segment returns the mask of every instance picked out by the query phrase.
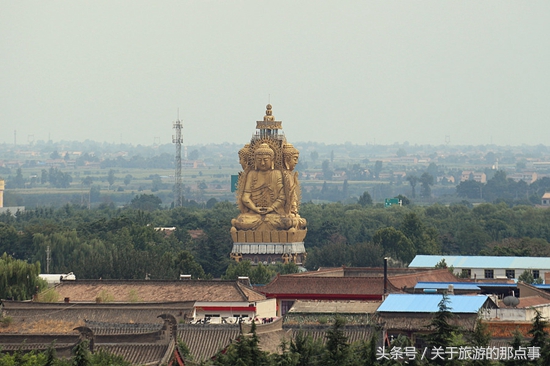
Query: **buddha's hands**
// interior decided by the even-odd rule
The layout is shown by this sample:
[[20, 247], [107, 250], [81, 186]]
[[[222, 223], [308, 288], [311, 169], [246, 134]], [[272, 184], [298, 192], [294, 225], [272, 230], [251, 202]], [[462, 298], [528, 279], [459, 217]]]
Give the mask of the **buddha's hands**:
[[270, 213], [274, 211], [274, 208], [272, 207], [259, 207], [257, 212], [262, 215], [265, 215]]

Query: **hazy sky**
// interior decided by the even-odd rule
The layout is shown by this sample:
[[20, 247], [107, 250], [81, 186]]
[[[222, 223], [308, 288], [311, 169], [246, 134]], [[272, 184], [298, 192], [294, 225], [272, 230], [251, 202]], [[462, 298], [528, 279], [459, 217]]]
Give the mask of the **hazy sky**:
[[266, 103], [271, 102], [276, 120], [281, 120], [289, 142], [314, 141], [327, 143], [388, 144], [407, 141], [413, 144], [443, 144], [448, 135], [451, 144], [548, 144], [550, 133], [550, 1], [386, 1], [301, 1], [292, 0], [260, 1], [148, 1], [128, 0], [58, 1], [0, 0], [0, 142], [13, 143], [16, 129], [18, 145], [29, 140], [91, 140], [140, 144], [169, 143], [173, 134], [172, 123], [179, 116], [184, 123], [184, 145], [229, 142], [246, 143], [255, 130], [255, 121], [263, 118]]

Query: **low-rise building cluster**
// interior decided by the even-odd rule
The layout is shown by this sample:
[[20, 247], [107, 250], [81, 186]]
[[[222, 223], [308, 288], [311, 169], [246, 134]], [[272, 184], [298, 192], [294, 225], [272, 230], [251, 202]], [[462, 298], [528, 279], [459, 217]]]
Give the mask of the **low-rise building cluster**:
[[[425, 347], [431, 323], [445, 294], [450, 311], [455, 315], [450, 321], [466, 331], [474, 331], [479, 321], [486, 324], [495, 345], [510, 342], [518, 329], [526, 338], [536, 311], [546, 317], [550, 316], [550, 293], [546, 284], [533, 285], [516, 280], [525, 271], [538, 271], [538, 278], [546, 278], [550, 270], [549, 258], [483, 257], [417, 256], [408, 268], [327, 268], [316, 271], [277, 276], [268, 285], [252, 286], [246, 277], [235, 280], [193, 280], [185, 276], [173, 281], [149, 280], [101, 280], [61, 279], [33, 301], [2, 300], [2, 315], [11, 319], [11, 323], [0, 329], [0, 352], [46, 350], [54, 341], [58, 356], [69, 356], [72, 348], [82, 339], [90, 340], [92, 351], [105, 350], [122, 356], [134, 364], [160, 365], [170, 362], [184, 364], [176, 346], [178, 341], [184, 341], [196, 362], [209, 359], [249, 330], [254, 321], [262, 350], [276, 353], [282, 341], [293, 339], [299, 332], [321, 340], [336, 315], [345, 319], [344, 331], [350, 342], [369, 339], [376, 333], [380, 346], [388, 345], [401, 334], [410, 338], [416, 348]], [[443, 260], [450, 268], [433, 268]], [[52, 302], [39, 302], [37, 298], [50, 298]], [[484, 276], [487, 270], [493, 270], [493, 277]], [[471, 270], [466, 277], [464, 270]]]

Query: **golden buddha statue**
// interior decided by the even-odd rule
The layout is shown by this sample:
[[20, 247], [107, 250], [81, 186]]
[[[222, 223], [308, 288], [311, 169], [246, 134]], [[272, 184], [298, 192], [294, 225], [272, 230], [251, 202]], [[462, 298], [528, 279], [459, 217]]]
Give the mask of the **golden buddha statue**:
[[286, 230], [292, 228], [293, 220], [285, 216], [285, 205], [286, 199], [283, 181], [282, 171], [274, 169], [274, 150], [266, 143], [262, 143], [254, 150], [254, 170], [249, 170], [244, 176], [244, 185], [240, 199], [239, 206], [242, 212], [237, 218], [232, 220], [232, 224], [235, 229], [244, 230], [270, 231], [279, 229]]
[[[303, 242], [307, 232], [306, 221], [298, 215], [301, 196], [298, 178], [298, 173], [294, 171], [299, 158], [299, 151], [291, 144], [286, 142], [286, 137], [281, 132], [282, 128], [281, 121], [276, 121], [272, 111], [272, 106], [268, 103], [263, 120], [255, 122], [257, 131], [249, 143], [239, 150], [239, 162], [243, 169], [239, 174], [236, 195], [237, 204], [240, 211], [239, 215], [232, 220], [231, 234], [234, 245], [233, 255], [248, 253], [247, 257], [256, 250], [265, 250], [271, 253], [305, 253]], [[264, 249], [259, 249], [253, 245], [259, 245]], [[262, 245], [273, 244], [268, 248]]]

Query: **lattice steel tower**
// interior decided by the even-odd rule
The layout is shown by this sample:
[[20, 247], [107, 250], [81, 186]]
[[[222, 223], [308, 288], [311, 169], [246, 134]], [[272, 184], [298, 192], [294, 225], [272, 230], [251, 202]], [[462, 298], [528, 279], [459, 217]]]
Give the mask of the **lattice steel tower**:
[[173, 127], [176, 132], [172, 137], [172, 142], [176, 144], [175, 174], [174, 197], [174, 207], [179, 207], [183, 206], [183, 197], [182, 174], [182, 169], [181, 146], [183, 141], [182, 132], [182, 123], [179, 119], [173, 123]]

